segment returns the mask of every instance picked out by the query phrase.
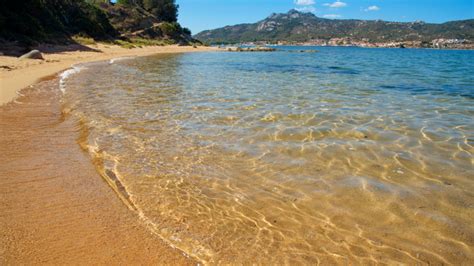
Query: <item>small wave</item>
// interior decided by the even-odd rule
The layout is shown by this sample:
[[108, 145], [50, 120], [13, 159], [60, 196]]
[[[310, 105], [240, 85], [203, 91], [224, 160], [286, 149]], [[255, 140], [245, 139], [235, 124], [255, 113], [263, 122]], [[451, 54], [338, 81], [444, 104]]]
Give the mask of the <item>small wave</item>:
[[66, 85], [65, 87], [65, 82], [71, 75], [76, 74], [86, 68], [82, 66], [74, 66], [70, 69], [66, 70], [59, 75], [60, 79], [59, 83], [60, 91], [61, 89], [62, 93], [65, 93]]
[[133, 59], [135, 57], [117, 57], [119, 58], [114, 58], [109, 61], [109, 64], [114, 64], [116, 62], [125, 60], [129, 59]]

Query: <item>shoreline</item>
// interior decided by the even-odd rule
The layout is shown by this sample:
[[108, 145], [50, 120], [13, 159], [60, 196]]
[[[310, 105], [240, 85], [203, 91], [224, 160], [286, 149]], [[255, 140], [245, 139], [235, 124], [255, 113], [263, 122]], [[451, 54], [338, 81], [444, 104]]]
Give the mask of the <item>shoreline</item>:
[[141, 48], [135, 48], [129, 49], [113, 45], [97, 44], [86, 46], [86, 49], [77, 47], [77, 49], [66, 47], [60, 47], [67, 51], [58, 51], [59, 49], [53, 46], [37, 47], [43, 54], [45, 60], [25, 59], [21, 60], [16, 57], [4, 56], [0, 56], [0, 106], [12, 101], [18, 96], [18, 92], [27, 87], [40, 81], [46, 77], [56, 75], [65, 70], [77, 64], [108, 60], [124, 57], [137, 57], [165, 53], [199, 52], [212, 51], [217, 51], [218, 49], [211, 47], [199, 47], [171, 45], [169, 46], [149, 46]]
[[[0, 126], [0, 149], [2, 164], [0, 168], [0, 233], [3, 237], [0, 241], [0, 264], [136, 264], [161, 264], [196, 265], [198, 261], [168, 243], [158, 235], [149, 230], [146, 224], [129, 209], [97, 170], [88, 153], [81, 148], [78, 142], [83, 133], [78, 121], [62, 112], [60, 85], [61, 78], [58, 74], [76, 64], [127, 57], [147, 56], [152, 54], [211, 51], [216, 49], [204, 47], [199, 48], [171, 46], [125, 49], [117, 47], [105, 48], [108, 52], [98, 55], [94, 52], [70, 52], [63, 54], [45, 54], [45, 61], [8, 59], [16, 69], [9, 71], [1, 69]], [[4, 65], [6, 57], [1, 56], [0, 65]]]
[[234, 43], [230, 44], [222, 45], [216, 44], [212, 44], [212, 47], [221, 47], [228, 48], [226, 47], [246, 46], [250, 46], [275, 47], [331, 47], [354, 48], [377, 49], [411, 49], [428, 50], [451, 51], [474, 51], [474, 47], [472, 48], [466, 48], [444, 47], [439, 48], [431, 47], [426, 47], [406, 46], [402, 47], [392, 46], [386, 46], [354, 45], [326, 45], [307, 43], [298, 43], [292, 44], [294, 43], [284, 44], [263, 44], [241, 43]]

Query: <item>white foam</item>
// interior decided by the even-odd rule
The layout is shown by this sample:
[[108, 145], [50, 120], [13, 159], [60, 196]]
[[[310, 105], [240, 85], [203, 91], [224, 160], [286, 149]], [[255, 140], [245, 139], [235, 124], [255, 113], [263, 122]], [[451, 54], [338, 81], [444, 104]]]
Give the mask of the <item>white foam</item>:
[[76, 74], [86, 68], [82, 66], [74, 66], [70, 69], [66, 70], [59, 75], [60, 79], [59, 83], [60, 91], [61, 89], [62, 93], [65, 93], [66, 87], [65, 81], [66, 83], [66, 81], [71, 75]]
[[135, 58], [133, 57], [117, 57], [119, 58], [114, 58], [109, 61], [109, 64], [114, 64], [116, 62], [125, 60]]

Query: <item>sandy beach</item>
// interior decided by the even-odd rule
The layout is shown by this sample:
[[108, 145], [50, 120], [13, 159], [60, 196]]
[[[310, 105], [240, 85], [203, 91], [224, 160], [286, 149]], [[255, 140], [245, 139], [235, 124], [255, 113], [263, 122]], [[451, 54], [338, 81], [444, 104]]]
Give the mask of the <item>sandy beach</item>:
[[[82, 132], [78, 121], [65, 118], [61, 110], [58, 79], [55, 74], [75, 64], [128, 56], [143, 56], [158, 53], [168, 53], [198, 51], [206, 51], [213, 48], [198, 48], [173, 46], [126, 49], [114, 46], [98, 45], [90, 48], [101, 51], [76, 51], [44, 54], [45, 60], [21, 60], [11, 57], [0, 57], [1, 72], [0, 123], [0, 155], [2, 163], [0, 169], [0, 265], [25, 264], [197, 264], [194, 260], [169, 245], [156, 235], [152, 234], [133, 212], [128, 209], [97, 172], [88, 154], [81, 149], [77, 142]], [[26, 87], [20, 95], [16, 93]]]

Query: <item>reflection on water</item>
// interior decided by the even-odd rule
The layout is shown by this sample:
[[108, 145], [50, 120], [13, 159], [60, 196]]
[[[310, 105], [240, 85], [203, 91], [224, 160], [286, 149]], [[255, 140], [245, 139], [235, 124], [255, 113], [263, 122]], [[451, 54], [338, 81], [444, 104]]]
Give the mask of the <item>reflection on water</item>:
[[472, 51], [399, 50], [342, 48], [319, 48], [320, 53], [304, 54], [283, 52], [271, 53], [210, 53], [167, 55], [121, 61], [113, 64], [98, 63], [90, 65], [79, 74], [69, 78], [66, 83], [64, 111], [82, 119], [85, 132], [81, 144], [88, 148], [101, 172], [129, 206], [137, 210], [155, 232], [189, 254], [209, 263], [249, 262], [260, 263], [411, 263], [468, 263], [474, 261], [474, 185], [473, 154], [474, 137], [473, 72]]

